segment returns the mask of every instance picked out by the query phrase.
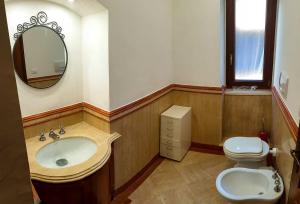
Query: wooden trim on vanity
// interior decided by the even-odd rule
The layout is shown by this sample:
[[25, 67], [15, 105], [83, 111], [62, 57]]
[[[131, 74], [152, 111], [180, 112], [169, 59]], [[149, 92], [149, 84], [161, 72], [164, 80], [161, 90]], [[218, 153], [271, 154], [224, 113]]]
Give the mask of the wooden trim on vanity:
[[94, 116], [104, 120], [108, 122], [116, 120], [137, 110], [149, 104], [168, 93], [174, 90], [181, 91], [210, 94], [220, 94], [224, 93], [224, 87], [211, 87], [197, 86], [177, 84], [172, 84], [165, 87], [151, 94], [129, 104], [116, 109], [110, 112], [102, 109], [90, 104], [85, 102], [79, 103], [61, 108], [29, 116], [23, 118], [23, 127], [28, 127], [45, 122], [46, 122], [66, 116], [79, 112], [83, 111], [93, 115]]
[[134, 192], [150, 175], [161, 163], [164, 159], [157, 154], [145, 167], [132, 178], [129, 181], [119, 188], [115, 190], [114, 195], [114, 199], [111, 204], [130, 203], [130, 199], [129, 201], [128, 196]]
[[31, 185], [33, 196], [34, 204], [37, 204], [41, 202], [41, 201], [37, 192], [35, 188], [32, 183], [31, 181]]
[[272, 94], [275, 100], [281, 111], [285, 121], [287, 123], [289, 130], [293, 136], [293, 138], [296, 142], [297, 141], [298, 135], [298, 127], [289, 110], [285, 104], [281, 96], [276, 87], [272, 87]]
[[213, 154], [220, 155], [224, 155], [223, 147], [221, 146], [213, 145], [203, 144], [192, 142], [190, 149], [190, 151], [194, 151], [199, 152]]

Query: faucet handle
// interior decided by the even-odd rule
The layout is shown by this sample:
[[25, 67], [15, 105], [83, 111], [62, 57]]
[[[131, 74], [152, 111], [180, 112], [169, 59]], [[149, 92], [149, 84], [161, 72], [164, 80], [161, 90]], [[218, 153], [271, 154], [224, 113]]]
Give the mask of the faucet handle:
[[278, 193], [279, 192], [281, 191], [281, 186], [280, 185], [276, 185], [274, 188], [274, 191]]
[[279, 178], [278, 171], [279, 170], [275, 170], [273, 171], [274, 175], [273, 173], [272, 178], [276, 180], [277, 179]]
[[45, 130], [43, 129], [40, 133], [39, 141], [45, 141], [46, 139], [45, 134]]
[[61, 124], [60, 123], [59, 128], [60, 128], [59, 133], [61, 135], [65, 134], [67, 132], [64, 130], [64, 126]]

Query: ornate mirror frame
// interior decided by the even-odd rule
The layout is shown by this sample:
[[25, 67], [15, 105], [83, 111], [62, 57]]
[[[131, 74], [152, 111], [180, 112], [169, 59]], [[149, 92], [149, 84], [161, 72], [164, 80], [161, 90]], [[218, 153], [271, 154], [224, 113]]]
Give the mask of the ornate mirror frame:
[[48, 17], [46, 13], [44, 11], [40, 11], [37, 15], [38, 16], [31, 16], [30, 21], [30, 23], [26, 22], [25, 22], [22, 24], [18, 24], [17, 29], [18, 32], [14, 34], [14, 39], [17, 40], [22, 34], [28, 30], [33, 27], [39, 26], [43, 26], [47, 27], [51, 29], [59, 35], [62, 39], [62, 40], [66, 37], [64, 36], [66, 35], [62, 34], [62, 28], [54, 21], [50, 22], [46, 22], [48, 21]]
[[[68, 52], [67, 47], [64, 40], [65, 36], [62, 32], [62, 27], [58, 25], [59, 24], [55, 21], [48, 22], [48, 17], [46, 13], [47, 12], [41, 11], [35, 16], [31, 16], [29, 22], [25, 22], [22, 24], [18, 24], [17, 27], [17, 31], [13, 36], [15, 41], [17, 41], [19, 38], [21, 36], [27, 31], [35, 27], [44, 27], [49, 29], [53, 31], [59, 36], [62, 41], [63, 42], [66, 54], [66, 60], [65, 69], [63, 73], [62, 72], [62, 77], [65, 73], [68, 65]], [[33, 88], [40, 89], [45, 89], [45, 88], [33, 87], [21, 80], [23, 82], [27, 85]], [[57, 82], [46, 88], [49, 88], [53, 86], [58, 83], [61, 79], [61, 77]]]

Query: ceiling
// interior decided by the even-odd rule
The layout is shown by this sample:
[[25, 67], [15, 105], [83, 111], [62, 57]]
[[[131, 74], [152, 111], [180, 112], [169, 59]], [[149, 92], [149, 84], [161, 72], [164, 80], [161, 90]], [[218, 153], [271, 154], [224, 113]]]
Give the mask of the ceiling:
[[[41, 1], [46, 1], [55, 3], [63, 6], [71, 10], [81, 16], [86, 16], [101, 12], [102, 11], [106, 9], [106, 8], [101, 5], [98, 1], [99, 0], [75, 0], [72, 3], [67, 0], [38, 0]], [[24, 0], [4, 0], [7, 2], [16, 1], [20, 1], [24, 2]]]

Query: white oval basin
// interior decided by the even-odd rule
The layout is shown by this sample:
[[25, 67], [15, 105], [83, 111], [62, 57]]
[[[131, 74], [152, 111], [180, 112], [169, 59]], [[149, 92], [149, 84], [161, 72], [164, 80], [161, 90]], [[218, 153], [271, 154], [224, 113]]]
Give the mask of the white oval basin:
[[97, 146], [95, 142], [90, 139], [83, 137], [73, 137], [71, 138], [67, 138], [58, 140], [43, 147], [37, 152], [36, 157], [37, 162], [42, 166], [48, 168], [61, 168], [70, 167], [82, 163], [86, 161], [94, 155], [97, 151]]

